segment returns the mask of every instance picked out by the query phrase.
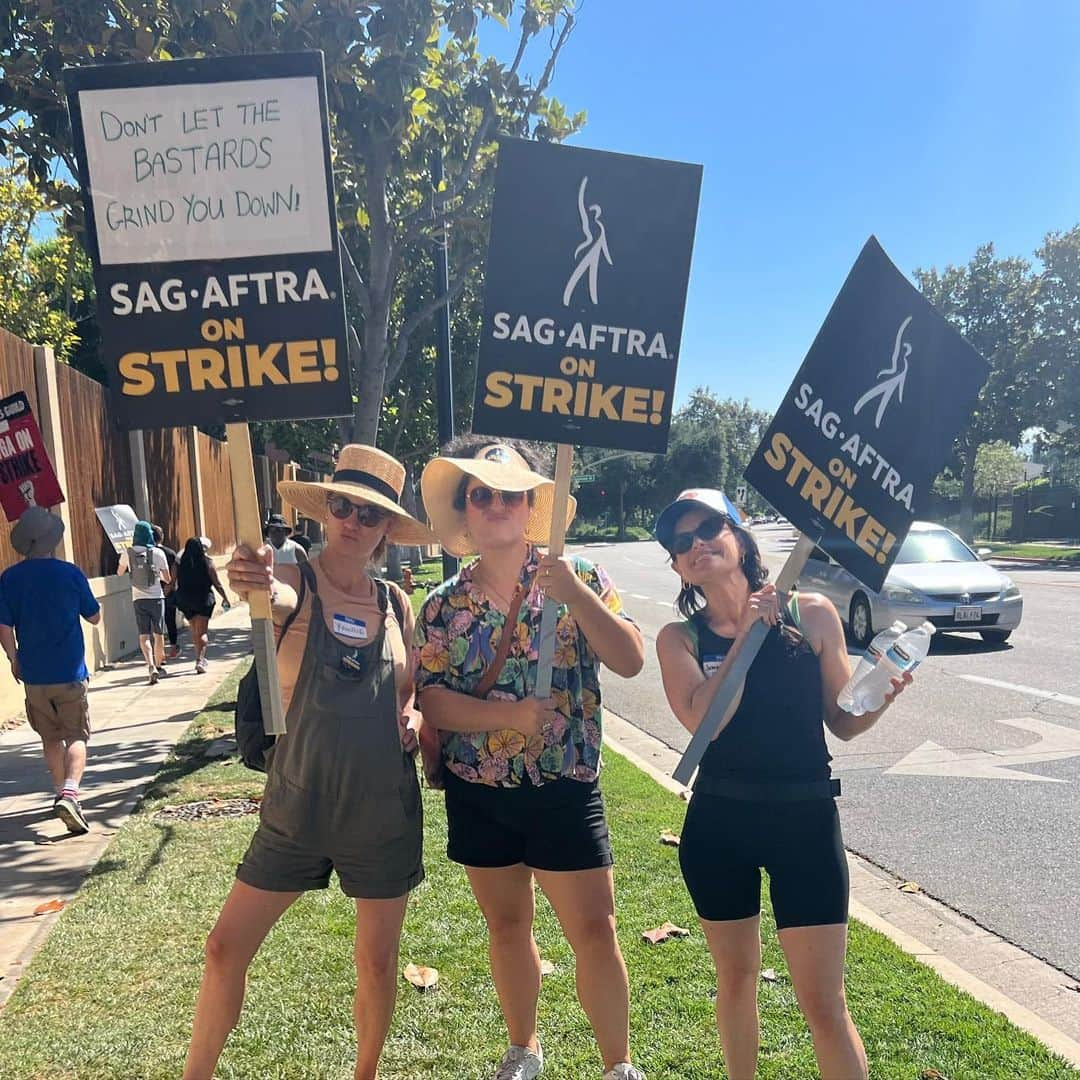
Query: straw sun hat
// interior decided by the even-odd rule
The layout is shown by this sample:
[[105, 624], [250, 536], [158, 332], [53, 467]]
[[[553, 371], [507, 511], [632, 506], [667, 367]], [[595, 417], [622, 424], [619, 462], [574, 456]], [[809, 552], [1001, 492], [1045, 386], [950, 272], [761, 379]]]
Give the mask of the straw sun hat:
[[374, 505], [390, 512], [391, 517], [386, 536], [392, 543], [424, 545], [435, 542], [432, 533], [399, 505], [405, 478], [405, 469], [396, 459], [377, 449], [366, 445], [350, 444], [341, 449], [332, 478], [325, 482], [282, 481], [277, 485], [280, 496], [306, 517], [323, 522], [330, 516], [327, 502], [328, 496], [341, 495], [354, 501]]
[[[454, 502], [464, 476], [472, 477], [493, 490], [534, 492], [533, 502], [524, 537], [532, 543], [546, 544], [550, 536], [555, 485], [552, 480], [534, 471], [514, 447], [495, 442], [480, 450], [475, 458], [438, 457], [427, 463], [421, 478], [422, 498], [433, 528], [444, 548], [456, 556], [468, 556], [476, 553], [476, 545], [466, 527], [464, 511], [454, 508]], [[566, 524], [570, 524], [576, 512], [576, 500], [571, 496], [568, 500]]]

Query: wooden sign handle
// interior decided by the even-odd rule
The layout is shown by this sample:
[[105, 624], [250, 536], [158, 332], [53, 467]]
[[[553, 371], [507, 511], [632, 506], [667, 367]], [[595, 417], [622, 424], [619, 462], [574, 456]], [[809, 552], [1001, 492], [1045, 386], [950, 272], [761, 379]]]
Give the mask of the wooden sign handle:
[[[550, 554], [561, 557], [565, 547], [566, 523], [570, 489], [573, 452], [573, 447], [568, 444], [558, 444], [555, 469], [555, 484], [551, 528], [548, 549]], [[545, 597], [542, 615], [535, 697], [544, 698], [550, 696], [556, 634], [558, 603], [552, 599]]]
[[[734, 659], [673, 775], [676, 781], [685, 785], [689, 783], [705, 752], [718, 731], [723, 718], [739, 690], [769, 631], [769, 627], [758, 619], [751, 627], [739, 653]], [[815, 540], [802, 533], [775, 582], [778, 593], [786, 594], [793, 588], [816, 544]]]
[[[269, 593], [260, 589], [249, 593], [247, 598], [251, 615], [255, 662], [265, 731], [269, 736], [286, 734], [285, 716], [282, 702], [277, 662], [275, 634]], [[262, 525], [254, 474], [254, 465], [248, 423], [227, 423], [226, 429], [233, 488], [234, 512], [238, 542], [254, 552], [263, 544]]]

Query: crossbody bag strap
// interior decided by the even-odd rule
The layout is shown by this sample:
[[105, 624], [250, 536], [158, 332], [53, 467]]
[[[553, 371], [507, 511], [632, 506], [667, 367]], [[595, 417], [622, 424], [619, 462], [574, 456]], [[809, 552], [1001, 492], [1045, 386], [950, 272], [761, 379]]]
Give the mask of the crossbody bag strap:
[[500, 640], [493, 660], [472, 692], [473, 696], [484, 699], [495, 685], [507, 659], [514, 635], [515, 628], [523, 606], [526, 601], [532, 586], [533, 580], [531, 576], [524, 582], [519, 582], [512, 596]]

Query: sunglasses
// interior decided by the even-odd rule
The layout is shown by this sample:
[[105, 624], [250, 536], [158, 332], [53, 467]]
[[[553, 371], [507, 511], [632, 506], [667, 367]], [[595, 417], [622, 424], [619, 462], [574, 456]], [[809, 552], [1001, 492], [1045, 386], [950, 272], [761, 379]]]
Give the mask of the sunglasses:
[[346, 521], [354, 511], [358, 522], [364, 528], [373, 528], [384, 522], [391, 515], [387, 510], [370, 504], [356, 504], [344, 496], [336, 495], [328, 498], [327, 505], [330, 512], [336, 519]]
[[694, 530], [674, 534], [668, 549], [673, 556], [683, 555], [690, 551], [696, 539], [708, 541], [717, 537], [730, 521], [726, 516], [720, 514], [703, 519]]
[[490, 508], [497, 495], [504, 507], [513, 508], [520, 506], [527, 496], [527, 492], [515, 491], [504, 491], [494, 490], [485, 486], [477, 486], [467, 493], [467, 498], [474, 508], [481, 510]]

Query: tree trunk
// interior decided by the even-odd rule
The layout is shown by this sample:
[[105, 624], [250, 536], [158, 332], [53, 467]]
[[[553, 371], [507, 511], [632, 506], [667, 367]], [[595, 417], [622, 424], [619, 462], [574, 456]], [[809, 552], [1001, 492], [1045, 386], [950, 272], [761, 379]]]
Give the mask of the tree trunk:
[[624, 477], [619, 481], [618, 496], [618, 530], [617, 537], [618, 541], [625, 541], [626, 537], [626, 524], [625, 501], [626, 481]]
[[963, 461], [960, 524], [961, 538], [970, 543], [974, 538], [974, 507], [975, 455], [973, 450], [965, 455]]

